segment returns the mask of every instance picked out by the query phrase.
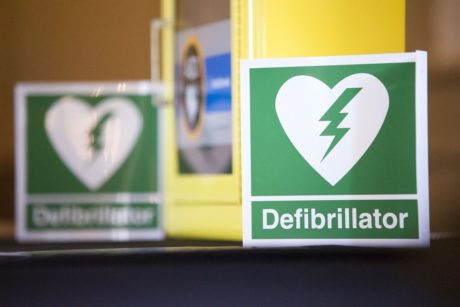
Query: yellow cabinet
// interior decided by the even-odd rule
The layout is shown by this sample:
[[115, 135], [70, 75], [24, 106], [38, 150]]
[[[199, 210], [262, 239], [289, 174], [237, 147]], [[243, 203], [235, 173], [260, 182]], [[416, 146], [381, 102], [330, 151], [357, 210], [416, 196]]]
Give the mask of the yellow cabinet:
[[403, 52], [405, 48], [405, 0], [370, 1], [366, 0], [291, 0], [287, 1], [271, 0], [162, 0], [162, 18], [168, 22], [162, 31], [162, 79], [165, 83], [165, 99], [175, 103], [165, 108], [164, 137], [163, 141], [165, 160], [164, 172], [165, 178], [164, 185], [166, 210], [165, 223], [167, 233], [173, 237], [230, 240], [241, 240], [242, 236], [239, 74], [239, 59], [286, 57], [298, 57]]

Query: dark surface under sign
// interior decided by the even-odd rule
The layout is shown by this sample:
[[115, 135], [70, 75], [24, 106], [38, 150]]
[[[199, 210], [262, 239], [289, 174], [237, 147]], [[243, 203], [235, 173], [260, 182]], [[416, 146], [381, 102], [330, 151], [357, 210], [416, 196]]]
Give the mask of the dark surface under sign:
[[225, 306], [246, 305], [250, 306], [295, 305], [367, 305], [371, 306], [414, 305], [447, 306], [460, 304], [460, 239], [446, 239], [433, 241], [430, 249], [383, 249], [327, 247], [276, 249], [242, 249], [238, 243], [199, 242], [193, 241], [169, 241], [157, 243], [64, 244], [18, 245], [9, 241], [0, 242], [0, 306], [108, 306], [197, 305]]

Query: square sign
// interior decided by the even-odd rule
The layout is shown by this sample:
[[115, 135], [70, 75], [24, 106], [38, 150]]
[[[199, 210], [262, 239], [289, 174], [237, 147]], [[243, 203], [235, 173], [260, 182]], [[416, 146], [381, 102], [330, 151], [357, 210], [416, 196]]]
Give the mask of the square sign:
[[26, 83], [17, 85], [15, 94], [16, 134], [16, 235], [20, 241], [41, 241], [150, 240], [162, 238], [161, 199], [159, 176], [159, 113], [151, 97], [159, 97], [161, 86], [145, 82], [109, 83]]
[[429, 226], [427, 127], [427, 52], [418, 51], [413, 53], [306, 58], [248, 60], [241, 63], [242, 174], [243, 178], [243, 241], [245, 246], [357, 245], [362, 246], [429, 246]]

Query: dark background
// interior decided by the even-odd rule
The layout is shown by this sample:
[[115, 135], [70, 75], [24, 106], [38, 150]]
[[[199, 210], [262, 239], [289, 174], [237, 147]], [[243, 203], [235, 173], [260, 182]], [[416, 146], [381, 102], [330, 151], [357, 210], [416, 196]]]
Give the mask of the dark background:
[[[203, 247], [206, 242], [192, 242], [170, 241], [161, 244], [171, 247], [155, 247], [154, 243], [137, 243], [123, 244], [114, 250], [95, 250], [109, 245], [92, 244], [78, 245], [85, 250], [69, 250], [69, 246], [46, 245], [35, 249], [54, 250], [53, 252], [40, 251], [11, 254], [0, 258], [0, 306], [7, 306], [335, 306], [458, 306], [460, 302], [458, 287], [460, 280], [460, 240], [435, 240], [430, 249], [374, 249], [327, 247], [279, 249], [242, 249], [238, 247], [225, 246], [217, 242], [207, 242], [214, 247]], [[31, 246], [22, 246], [23, 251], [29, 250]], [[176, 248], [185, 244], [192, 247]], [[192, 246], [201, 246], [198, 250]]]

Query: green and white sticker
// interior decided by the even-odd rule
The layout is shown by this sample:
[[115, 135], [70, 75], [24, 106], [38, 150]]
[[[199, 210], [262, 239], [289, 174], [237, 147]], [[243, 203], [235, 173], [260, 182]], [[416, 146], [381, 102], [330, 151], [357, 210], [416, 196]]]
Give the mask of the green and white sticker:
[[245, 246], [357, 245], [362, 246], [429, 246], [429, 220], [427, 126], [427, 52], [418, 51], [413, 53], [305, 58], [248, 60], [241, 63], [242, 178], [243, 182], [243, 242]]
[[23, 83], [16, 86], [16, 237], [22, 241], [45, 241], [148, 240], [161, 239], [163, 235], [161, 216], [161, 195], [159, 161], [159, 139], [160, 115], [158, 110], [152, 103], [152, 98], [160, 94], [160, 86], [143, 81], [122, 83]]

